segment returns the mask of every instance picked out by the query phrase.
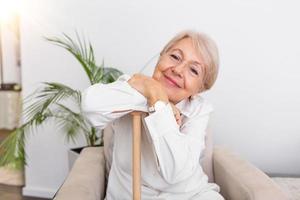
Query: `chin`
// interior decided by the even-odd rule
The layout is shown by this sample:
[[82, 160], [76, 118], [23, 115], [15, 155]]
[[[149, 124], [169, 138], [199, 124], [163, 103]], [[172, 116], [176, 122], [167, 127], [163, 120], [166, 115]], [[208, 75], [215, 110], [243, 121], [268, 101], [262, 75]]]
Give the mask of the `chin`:
[[178, 100], [178, 98], [174, 98], [174, 95], [169, 95], [168, 93], [169, 101], [175, 105], [176, 104], [181, 100]]

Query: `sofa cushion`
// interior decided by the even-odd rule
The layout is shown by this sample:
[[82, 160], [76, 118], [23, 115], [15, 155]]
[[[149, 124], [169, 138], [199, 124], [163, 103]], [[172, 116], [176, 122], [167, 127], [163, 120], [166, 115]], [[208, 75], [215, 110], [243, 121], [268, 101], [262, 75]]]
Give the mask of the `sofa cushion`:
[[287, 196], [273, 180], [260, 170], [256, 167], [246, 160], [241, 158], [241, 156], [234, 153], [228, 149], [224, 147], [215, 147], [213, 153], [215, 182], [219, 185], [221, 189], [221, 193], [226, 199], [235, 200], [288, 200]]
[[287, 193], [290, 200], [299, 200], [300, 198], [300, 177], [294, 178], [290, 177], [273, 177], [272, 179]]
[[63, 185], [59, 190], [54, 199], [57, 200], [99, 200], [104, 198], [105, 192], [105, 163], [103, 151], [103, 147], [88, 147], [83, 149], [78, 158], [75, 162], [72, 169]]

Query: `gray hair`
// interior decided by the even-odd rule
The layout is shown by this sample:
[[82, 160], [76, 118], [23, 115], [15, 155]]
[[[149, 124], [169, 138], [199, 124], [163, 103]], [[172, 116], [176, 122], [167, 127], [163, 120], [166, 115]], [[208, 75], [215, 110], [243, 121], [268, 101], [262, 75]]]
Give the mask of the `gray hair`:
[[207, 90], [211, 88], [215, 82], [218, 74], [219, 68], [219, 56], [218, 49], [216, 44], [210, 37], [203, 33], [195, 31], [187, 30], [189, 31], [183, 31], [178, 34], [172, 39], [167, 43], [161, 52], [160, 55], [162, 55], [169, 51], [176, 43], [185, 38], [191, 38], [192, 41], [197, 51], [199, 52], [200, 56], [204, 61], [204, 67], [203, 84], [204, 90]]

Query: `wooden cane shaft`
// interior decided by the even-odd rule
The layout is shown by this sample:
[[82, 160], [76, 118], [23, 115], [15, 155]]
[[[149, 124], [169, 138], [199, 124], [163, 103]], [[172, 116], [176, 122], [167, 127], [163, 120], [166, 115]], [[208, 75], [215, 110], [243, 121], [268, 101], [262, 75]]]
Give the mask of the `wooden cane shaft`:
[[132, 184], [133, 190], [133, 200], [140, 200], [141, 198], [141, 113], [135, 112], [133, 114], [132, 112], [133, 120], [133, 143], [132, 156], [133, 158], [132, 162], [133, 170], [133, 186]]

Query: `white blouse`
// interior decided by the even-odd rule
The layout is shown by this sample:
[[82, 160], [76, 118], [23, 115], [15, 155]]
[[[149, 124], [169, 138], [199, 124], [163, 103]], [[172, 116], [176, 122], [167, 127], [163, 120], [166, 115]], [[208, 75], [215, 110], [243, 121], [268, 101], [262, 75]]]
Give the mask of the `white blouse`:
[[113, 142], [110, 146], [111, 150], [111, 158], [108, 159], [110, 169], [106, 197], [107, 200], [111, 200], [132, 199], [132, 193], [132, 118], [129, 113], [133, 111], [143, 111], [143, 123], [141, 143], [141, 183], [142, 199], [156, 200], [160, 199], [181, 200], [190, 199], [208, 190], [214, 190], [218, 192], [220, 188], [215, 184], [210, 184], [199, 163], [201, 157], [201, 153], [205, 147], [205, 132], [210, 114], [212, 110], [212, 106], [199, 95], [191, 100], [185, 99], [175, 105], [183, 115], [182, 126], [177, 125], [170, 103], [160, 110], [150, 114], [148, 113], [147, 100], [142, 94], [128, 84], [129, 75], [123, 75], [115, 82], [108, 84], [96, 84], [89, 87], [83, 92], [82, 101], [82, 110], [89, 121], [95, 126], [102, 129], [109, 125], [113, 132]]

